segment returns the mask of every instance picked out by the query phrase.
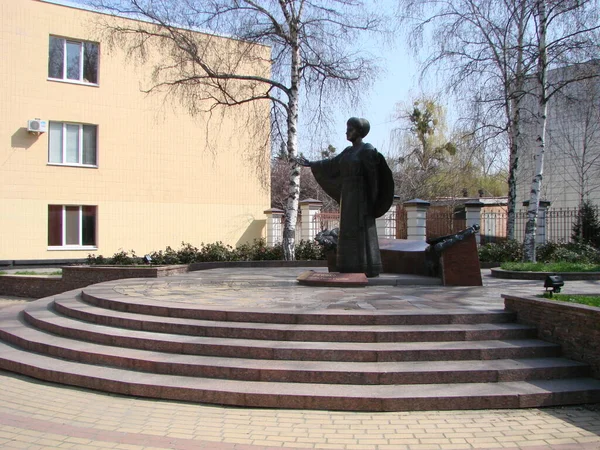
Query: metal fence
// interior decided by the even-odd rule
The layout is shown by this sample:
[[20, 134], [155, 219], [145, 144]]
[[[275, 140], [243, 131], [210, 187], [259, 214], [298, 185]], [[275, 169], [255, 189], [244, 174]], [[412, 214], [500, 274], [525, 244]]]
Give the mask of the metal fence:
[[396, 239], [407, 239], [407, 213], [406, 209], [400, 206], [397, 206], [396, 213]]
[[339, 224], [340, 216], [339, 212], [319, 212], [313, 216], [313, 221], [315, 225], [314, 229], [318, 231], [331, 230], [335, 228], [339, 228]]
[[[546, 241], [567, 242], [571, 241], [573, 227], [577, 220], [579, 209], [575, 208], [549, 208], [546, 212]], [[446, 210], [429, 210], [427, 216], [427, 238], [429, 239], [456, 233], [466, 228], [467, 224], [463, 213], [448, 209]], [[482, 243], [495, 242], [506, 239], [507, 211], [486, 212], [484, 209], [481, 213], [481, 225], [480, 234]], [[385, 217], [386, 226], [395, 226], [397, 239], [407, 239], [407, 213], [405, 208], [398, 205], [395, 216]], [[322, 212], [315, 215], [314, 219], [315, 229], [319, 231], [339, 227], [339, 212]], [[515, 216], [515, 240], [523, 240], [527, 216], [527, 210], [518, 210]]]
[[560, 208], [554, 209], [550, 208], [547, 212], [546, 217], [546, 239], [549, 241], [561, 241], [568, 242], [572, 240], [573, 227], [577, 222], [579, 212], [579, 208]]
[[426, 229], [426, 238], [431, 239], [456, 233], [466, 228], [466, 219], [453, 211], [449, 210], [450, 211], [433, 211], [427, 214]]
[[[335, 228], [339, 228], [340, 218], [339, 212], [321, 212], [314, 215], [311, 227], [317, 232], [322, 231], [327, 229], [330, 230]], [[398, 215], [392, 211], [387, 213], [377, 220], [377, 225], [379, 237], [397, 237], [397, 233], [399, 228], [398, 223]], [[405, 226], [406, 216], [404, 213], [404, 224]], [[406, 227], [404, 226], [404, 230], [406, 233]]]
[[[444, 209], [440, 210], [431, 210], [427, 212], [426, 227], [427, 240], [456, 233], [466, 228], [466, 220], [461, 215], [456, 213], [451, 209]], [[396, 239], [407, 239], [407, 212], [405, 208], [398, 206], [396, 212]]]
[[[578, 208], [551, 208], [546, 211], [546, 240], [556, 242], [569, 242], [572, 238], [572, 231], [578, 216]], [[508, 214], [505, 212], [482, 212], [481, 217], [481, 243], [495, 242], [506, 239], [506, 227]], [[518, 210], [515, 215], [515, 239], [520, 241], [524, 239], [525, 228], [527, 220], [527, 210]]]

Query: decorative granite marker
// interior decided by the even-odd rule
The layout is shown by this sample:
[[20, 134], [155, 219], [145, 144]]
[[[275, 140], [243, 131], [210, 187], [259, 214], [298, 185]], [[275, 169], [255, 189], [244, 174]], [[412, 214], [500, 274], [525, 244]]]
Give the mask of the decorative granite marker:
[[323, 272], [317, 272], [310, 270], [302, 273], [297, 279], [299, 284], [312, 286], [331, 287], [363, 287], [368, 285], [368, 279], [364, 273], [347, 273], [331, 272], [327, 273]]

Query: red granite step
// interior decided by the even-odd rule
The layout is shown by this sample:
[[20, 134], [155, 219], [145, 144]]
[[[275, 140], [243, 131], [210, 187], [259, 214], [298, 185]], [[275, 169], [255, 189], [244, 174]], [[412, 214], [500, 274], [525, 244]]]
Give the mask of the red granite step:
[[309, 312], [251, 310], [247, 311], [155, 300], [121, 295], [103, 285], [88, 287], [81, 298], [74, 298], [73, 292], [29, 303], [21, 313], [14, 310], [0, 312], [0, 368], [50, 381], [129, 395], [241, 406], [372, 411], [448, 409], [507, 408], [567, 404], [600, 401], [600, 381], [587, 378], [588, 365], [559, 358], [560, 346], [531, 338], [534, 332], [533, 328], [512, 323], [516, 316], [508, 312], [463, 309], [410, 313], [384, 311], [332, 310]]
[[139, 371], [211, 378], [222, 378], [242, 380], [309, 383], [360, 384], [417, 384], [516, 381], [587, 376], [590, 371], [588, 365], [561, 358], [547, 358], [512, 360], [462, 361], [368, 362], [288, 361], [171, 354], [153, 351], [134, 349], [97, 344], [60, 337], [29, 327], [17, 318], [0, 321], [0, 338], [29, 351], [89, 364], [99, 364]]
[[213, 320], [183, 319], [175, 317], [163, 317], [105, 309], [85, 303], [77, 298], [61, 298], [55, 300], [53, 308], [59, 313], [65, 316], [92, 323], [122, 328], [164, 333], [226, 338], [295, 341], [352, 342], [408, 342], [513, 339], [524, 339], [536, 337], [537, 332], [534, 327], [515, 323], [493, 323], [418, 325], [330, 325], [308, 324], [284, 324], [249, 322], [234, 322]]
[[25, 375], [53, 382], [134, 396], [251, 407], [264, 407], [366, 411], [439, 410], [536, 407], [560, 404], [574, 404], [600, 401], [600, 381], [588, 378], [487, 383], [437, 384], [422, 384], [416, 390], [414, 385], [346, 385], [258, 382], [216, 379], [158, 374], [145, 374], [141, 377], [139, 372], [95, 365], [83, 364], [31, 353], [0, 342], [0, 369], [15, 371]]
[[[217, 307], [210, 308], [202, 305], [153, 300], [145, 297], [135, 297], [119, 294], [110, 289], [98, 285], [83, 289], [82, 298], [84, 302], [108, 309], [139, 314], [192, 319], [235, 322], [247, 322], [293, 324], [352, 325], [417, 325], [499, 323], [514, 322], [516, 314], [505, 310], [487, 310], [457, 309], [442, 311], [405, 312], [395, 311], [347, 310], [322, 310], [317, 312], [258, 310], [253, 309], [233, 310]], [[57, 295], [56, 300], [66, 298]]]
[[214, 356], [237, 357], [241, 355], [247, 358], [260, 359], [344, 361], [366, 362], [392, 361], [455, 360], [529, 358], [558, 356], [559, 346], [535, 339], [422, 342], [335, 342], [259, 340], [194, 336], [125, 329], [88, 323], [57, 315], [48, 308], [48, 304], [37, 302], [24, 310], [24, 317], [27, 322], [40, 329], [60, 336], [92, 342], [131, 348], [157, 350], [165, 352]]

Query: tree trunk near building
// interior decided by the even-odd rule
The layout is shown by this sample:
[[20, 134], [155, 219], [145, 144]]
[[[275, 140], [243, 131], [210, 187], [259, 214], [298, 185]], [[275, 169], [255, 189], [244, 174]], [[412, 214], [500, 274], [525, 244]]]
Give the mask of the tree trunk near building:
[[524, 39], [525, 35], [527, 10], [526, 5], [526, 0], [520, 0], [519, 6], [516, 8], [519, 12], [517, 16], [517, 45], [516, 68], [513, 80], [508, 79], [504, 82], [508, 83], [507, 91], [509, 101], [505, 103], [509, 109], [507, 116], [509, 119], [509, 141], [510, 145], [509, 158], [507, 213], [506, 236], [511, 240], [515, 238], [516, 215], [517, 179], [517, 173], [519, 165], [519, 154], [522, 150], [523, 143], [521, 134], [522, 106], [525, 79], [524, 74]]
[[527, 262], [536, 262], [535, 240], [540, 197], [541, 193], [543, 175], [547, 116], [547, 53], [546, 41], [547, 23], [546, 7], [545, 0], [537, 0], [535, 13], [538, 24], [538, 51], [536, 80], [537, 84], [535, 92], [537, 97], [537, 110], [535, 115], [536, 137], [536, 147], [534, 157], [534, 176], [532, 180], [528, 207], [523, 249], [523, 260]]
[[[297, 136], [298, 107], [299, 87], [299, 70], [301, 58], [299, 46], [295, 45], [292, 50], [291, 65], [291, 81], [288, 105], [287, 132], [288, 159], [290, 162], [290, 167], [291, 173], [290, 178], [288, 198], [285, 213], [285, 218], [283, 234], [283, 251], [285, 260], [295, 260], [295, 237], [298, 212], [300, 185], [300, 172], [301, 168], [296, 161], [298, 141]], [[296, 32], [292, 32], [292, 36], [297, 36]]]

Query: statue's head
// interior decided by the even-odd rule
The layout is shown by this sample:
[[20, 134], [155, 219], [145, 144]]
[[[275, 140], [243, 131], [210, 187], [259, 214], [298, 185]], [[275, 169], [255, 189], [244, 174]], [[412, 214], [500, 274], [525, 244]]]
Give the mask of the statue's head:
[[356, 130], [362, 138], [366, 137], [370, 130], [370, 124], [367, 120], [363, 118], [351, 117], [347, 122], [347, 126], [350, 126]]

